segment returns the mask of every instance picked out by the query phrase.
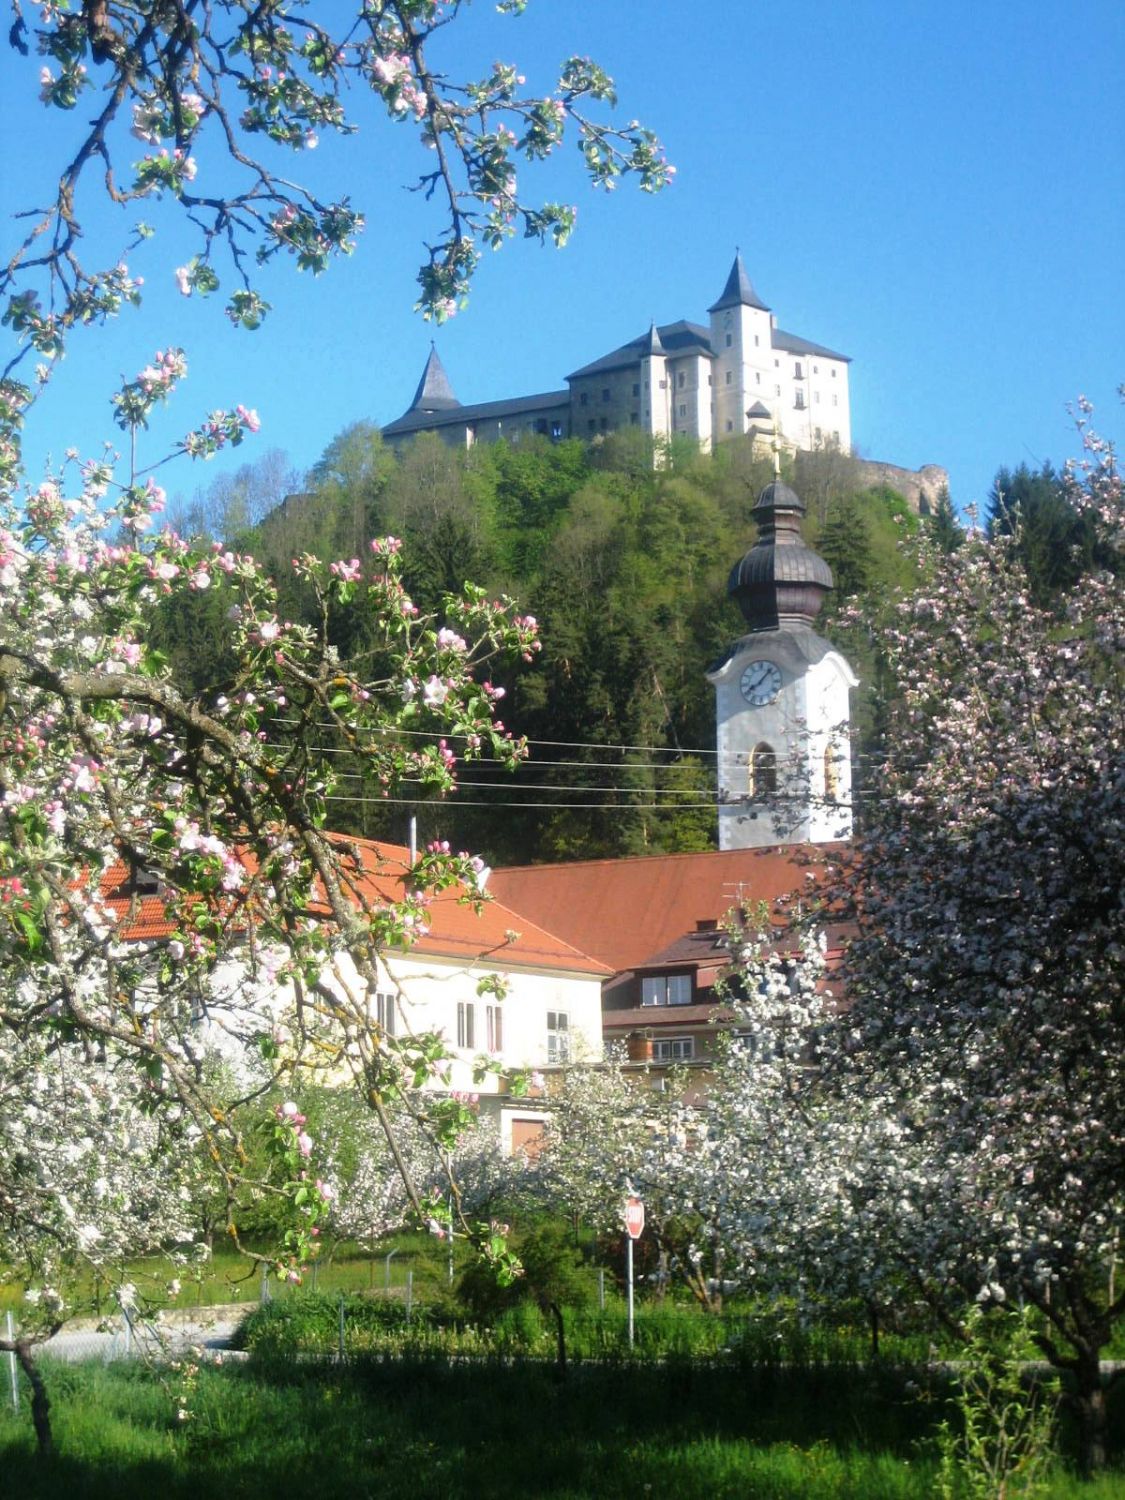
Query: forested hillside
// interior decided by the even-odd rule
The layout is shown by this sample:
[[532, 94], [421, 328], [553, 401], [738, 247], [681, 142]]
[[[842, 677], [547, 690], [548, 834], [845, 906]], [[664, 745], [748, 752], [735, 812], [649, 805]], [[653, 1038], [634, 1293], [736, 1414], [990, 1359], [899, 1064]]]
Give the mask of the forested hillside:
[[[422, 838], [439, 835], [481, 851], [493, 863], [699, 849], [715, 844], [713, 695], [704, 670], [745, 627], [725, 595], [728, 570], [754, 540], [752, 504], [771, 476], [771, 466], [735, 442], [709, 456], [686, 444], [655, 467], [649, 442], [626, 432], [591, 447], [577, 441], [487, 445], [460, 453], [426, 434], [397, 459], [373, 427], [359, 425], [336, 437], [299, 492], [280, 498], [291, 479], [279, 454], [215, 486], [179, 515], [179, 523], [266, 559], [280, 582], [292, 577], [291, 558], [306, 551], [328, 559], [363, 557], [368, 537], [390, 533], [402, 538], [407, 586], [422, 611], [440, 610], [443, 593], [470, 578], [492, 593], [508, 593], [541, 622], [543, 651], [533, 664], [505, 683], [507, 724], [532, 742], [530, 760], [516, 776], [473, 767], [453, 803], [415, 806], [360, 798], [333, 802], [331, 816], [340, 828], [404, 840], [410, 812], [417, 812]], [[803, 455], [788, 477], [809, 505], [805, 534], [831, 563], [839, 585], [822, 618], [823, 630], [846, 650], [863, 682], [853, 706], [859, 779], [879, 731], [881, 681], [875, 653], [845, 622], [848, 597], [912, 582], [896, 546], [902, 530], [919, 524], [899, 494], [887, 489], [857, 489], [851, 461], [838, 454]], [[218, 635], [206, 599], [161, 621], [162, 643], [182, 675], [222, 689], [228, 668], [212, 644]], [[344, 656], [364, 649], [364, 622], [357, 608], [337, 643]], [[299, 619], [312, 606], [294, 581], [285, 595], [290, 618]]]

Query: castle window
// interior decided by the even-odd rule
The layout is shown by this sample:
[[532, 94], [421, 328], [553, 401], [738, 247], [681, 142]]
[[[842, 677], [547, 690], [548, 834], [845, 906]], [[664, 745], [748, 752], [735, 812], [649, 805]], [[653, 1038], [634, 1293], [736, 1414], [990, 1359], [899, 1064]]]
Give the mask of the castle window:
[[764, 798], [777, 792], [777, 760], [776, 753], [768, 743], [762, 742], [752, 752], [749, 768], [749, 793], [754, 798]]
[[840, 784], [839, 752], [835, 744], [831, 741], [824, 751], [824, 776], [825, 798], [827, 802], [834, 803], [839, 801]]
[[586, 391], [582, 391], [579, 396], [579, 401], [581, 406], [586, 406], [588, 401], [588, 394]]
[[779, 368], [780, 366], [780, 361], [779, 359], [775, 359], [775, 368]]
[[539, 434], [546, 435], [548, 428], [546, 419], [537, 419], [535, 423], [535, 431]]
[[733, 432], [733, 420], [727, 420], [726, 425], [726, 432]]
[[819, 373], [819, 367], [814, 364], [812, 368], [814, 376]]
[[639, 418], [638, 413], [635, 411], [631, 413], [631, 425], [639, 425]]
[[795, 393], [795, 399], [794, 404], [797, 409], [804, 409], [805, 405], [804, 391], [798, 388]]
[[608, 419], [604, 416], [599, 419], [600, 430], [604, 432], [608, 429]]
[[594, 419], [590, 418], [588, 421], [588, 431], [592, 433], [596, 431], [596, 424]]
[[731, 370], [726, 372], [725, 380], [727, 385], [732, 384], [732, 374]]
[[725, 346], [729, 348], [732, 346], [732, 335], [728, 332], [725, 336]]
[[831, 377], [836, 379], [837, 374], [837, 370], [833, 367], [831, 370]]
[[760, 347], [760, 339], [759, 335], [755, 334], [754, 341], [755, 347]]
[[679, 372], [677, 376], [677, 385], [679, 389], [684, 389], [686, 377], [684, 372]]
[[640, 393], [640, 383], [634, 383], [632, 389], [632, 393], [634, 398], [639, 397]]
[[551, 429], [550, 434], [552, 441], [558, 441], [562, 439], [563, 434], [561, 421], [557, 420], [551, 422]]
[[685, 404], [680, 404], [679, 409], [679, 414], [680, 418], [686, 418], [687, 412], [687, 408]]
[[794, 375], [796, 379], [803, 379], [803, 373], [802, 366], [800, 362], [795, 363]]
[[611, 401], [611, 393], [609, 388], [602, 388], [601, 397], [603, 403]]
[[756, 384], [760, 386], [761, 384], [761, 372], [756, 372]]

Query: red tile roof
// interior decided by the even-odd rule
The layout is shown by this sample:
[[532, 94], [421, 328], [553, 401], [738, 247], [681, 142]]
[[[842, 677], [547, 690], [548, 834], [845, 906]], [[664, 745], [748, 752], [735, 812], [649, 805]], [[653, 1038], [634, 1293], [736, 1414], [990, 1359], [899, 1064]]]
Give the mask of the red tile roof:
[[639, 967], [693, 929], [700, 918], [721, 918], [739, 902], [772, 904], [780, 899], [814, 890], [825, 868], [844, 853], [848, 846], [825, 844], [746, 850], [732, 850], [494, 869], [488, 888], [508, 906], [553, 931], [618, 972]]
[[[410, 947], [410, 953], [456, 958], [462, 961], [482, 960], [521, 969], [548, 969], [605, 978], [612, 972], [607, 965], [560, 938], [526, 915], [519, 915], [497, 899], [487, 899], [479, 911], [459, 900], [465, 888], [455, 887], [437, 894], [428, 910], [430, 930]], [[102, 885], [110, 906], [118, 913], [122, 937], [137, 940], [163, 937], [171, 930], [162, 901], [157, 895], [128, 896], [128, 866], [119, 862], [109, 868]], [[341, 841], [358, 850], [364, 866], [363, 896], [373, 903], [388, 903], [402, 899], [404, 881], [411, 864], [407, 847], [350, 837]]]

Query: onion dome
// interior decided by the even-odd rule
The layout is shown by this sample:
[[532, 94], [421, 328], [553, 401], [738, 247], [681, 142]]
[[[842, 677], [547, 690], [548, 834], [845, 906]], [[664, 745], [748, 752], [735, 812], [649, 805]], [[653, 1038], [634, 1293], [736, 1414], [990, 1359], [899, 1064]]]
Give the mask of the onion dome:
[[826, 593], [833, 588], [832, 572], [826, 561], [804, 543], [800, 523], [807, 509], [795, 492], [778, 479], [762, 490], [752, 512], [760, 530], [756, 543], [731, 570], [727, 592], [736, 600], [751, 631], [774, 629], [783, 624], [803, 624], [812, 626]]

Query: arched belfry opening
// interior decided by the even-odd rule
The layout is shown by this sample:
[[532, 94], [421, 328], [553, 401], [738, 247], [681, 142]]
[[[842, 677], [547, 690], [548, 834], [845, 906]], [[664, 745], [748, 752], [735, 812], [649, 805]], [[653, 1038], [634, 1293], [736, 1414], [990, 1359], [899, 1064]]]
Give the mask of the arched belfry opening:
[[778, 787], [777, 756], [775, 751], [768, 742], [760, 742], [753, 751], [750, 760], [749, 786], [750, 796], [757, 800], [762, 800], [777, 793]]

